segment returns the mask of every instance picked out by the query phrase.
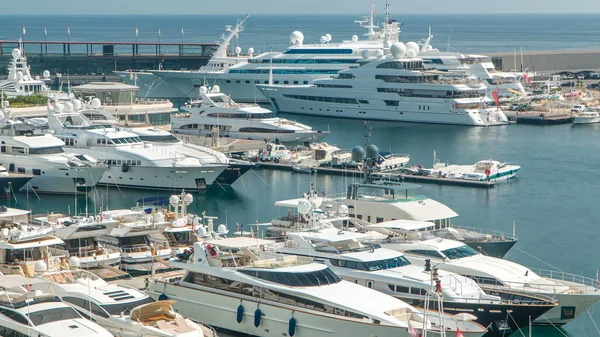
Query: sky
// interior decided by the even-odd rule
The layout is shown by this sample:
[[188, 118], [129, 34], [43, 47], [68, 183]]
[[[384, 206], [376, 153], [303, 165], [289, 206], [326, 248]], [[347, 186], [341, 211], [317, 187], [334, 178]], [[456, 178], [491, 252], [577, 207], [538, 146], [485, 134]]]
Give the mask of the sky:
[[[219, 1], [197, 0], [23, 0], [17, 1], [3, 0], [1, 14], [41, 15], [46, 14], [156, 14], [314, 14], [318, 13], [323, 14], [333, 13], [338, 14], [363, 14], [368, 8], [371, 0], [302, 0], [298, 1], [284, 0], [223, 0]], [[600, 13], [600, 0], [577, 0], [573, 1], [557, 0], [504, 0], [500, 1], [478, 0], [457, 0], [453, 1], [443, 0], [412, 1], [390, 0], [391, 12], [397, 14], [425, 13], [432, 14], [455, 13]], [[376, 2], [381, 13], [383, 12], [384, 0], [380, 0]]]

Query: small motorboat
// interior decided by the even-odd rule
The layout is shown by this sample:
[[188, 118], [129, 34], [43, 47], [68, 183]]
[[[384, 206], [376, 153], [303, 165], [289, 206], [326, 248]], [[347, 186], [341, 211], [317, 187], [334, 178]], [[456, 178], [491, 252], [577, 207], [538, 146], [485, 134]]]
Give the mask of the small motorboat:
[[314, 168], [308, 165], [298, 164], [294, 165], [292, 165], [291, 168], [294, 171], [298, 173], [302, 173], [311, 174], [316, 170]]

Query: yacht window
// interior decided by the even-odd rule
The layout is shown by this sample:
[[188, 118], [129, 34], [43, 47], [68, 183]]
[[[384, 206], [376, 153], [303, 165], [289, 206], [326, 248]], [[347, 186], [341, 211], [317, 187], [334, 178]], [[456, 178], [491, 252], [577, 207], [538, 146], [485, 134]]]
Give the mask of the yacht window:
[[424, 256], [428, 257], [432, 257], [441, 259], [443, 258], [437, 251], [433, 250], [409, 250], [405, 252], [408, 253]]
[[[30, 148], [29, 150], [29, 154], [36, 154], [34, 155], [41, 154], [53, 154], [64, 153], [64, 151], [62, 147], [61, 146], [57, 146], [55, 147], [35, 148]], [[72, 138], [71, 140], [71, 147], [72, 145]]]
[[82, 317], [71, 307], [62, 307], [58, 308], [54, 308], [38, 311], [31, 313], [26, 314], [32, 322], [34, 326], [60, 321], [74, 319], [79, 319]]
[[494, 278], [489, 277], [485, 277], [468, 275], [462, 275], [474, 280], [474, 281], [479, 284], [496, 285], [504, 286], [506, 285], [502, 282]]
[[392, 291], [404, 293], [409, 293], [410, 288], [408, 287], [397, 285], [388, 284], [388, 286]]
[[30, 325], [29, 321], [26, 319], [24, 315], [19, 312], [4, 308], [0, 308], [0, 314], [1, 314], [7, 317], [12, 320], [20, 323], [26, 325]]
[[41, 170], [39, 169], [32, 169], [32, 174], [35, 175], [41, 175]]
[[374, 261], [363, 262], [364, 265], [367, 271], [374, 271], [388, 269], [396, 268], [408, 265], [411, 263], [403, 256], [398, 256], [398, 257], [387, 259], [382, 260]]
[[244, 270], [240, 270], [242, 273], [272, 282], [290, 286], [295, 286], [308, 287], [326, 285], [337, 283], [342, 280], [328, 268], [327, 268], [316, 271], [308, 272], [304, 273], [300, 272], [284, 272], [272, 271]]
[[442, 252], [447, 258], [452, 259], [459, 259], [461, 258], [473, 256], [478, 254], [478, 252], [474, 249], [473, 248], [466, 245], [464, 245], [459, 247], [450, 249], [444, 250]]
[[129, 314], [132, 309], [138, 306], [155, 302], [149, 297], [148, 297], [132, 302], [114, 304], [108, 305], [101, 305], [102, 310], [103, 309], [111, 315], [119, 315], [123, 312], [125, 315]]

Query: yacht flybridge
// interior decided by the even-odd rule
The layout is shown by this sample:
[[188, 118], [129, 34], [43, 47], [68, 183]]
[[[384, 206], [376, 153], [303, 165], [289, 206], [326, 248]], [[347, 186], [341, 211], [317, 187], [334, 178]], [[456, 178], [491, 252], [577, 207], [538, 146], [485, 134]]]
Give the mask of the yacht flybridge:
[[480, 81], [466, 78], [446, 77], [444, 73], [426, 68], [422, 58], [418, 58], [419, 46], [413, 42], [406, 43], [396, 42], [390, 46], [390, 55], [373, 58], [366, 54], [366, 59], [360, 61], [359, 66], [342, 71], [334, 78], [314, 80], [312, 85], [256, 85], [277, 111], [307, 115], [389, 121], [480, 126], [503, 125], [509, 121], [498, 107], [489, 107], [485, 104], [492, 101], [487, 96], [487, 87]]
[[135, 188], [158, 189], [185, 189], [189, 191], [197, 191], [204, 190], [213, 183], [226, 166], [222, 164], [201, 164], [198, 159], [180, 154], [166, 153], [149, 144], [145, 143], [134, 133], [106, 125], [95, 125], [79, 111], [79, 101], [65, 103], [55, 102], [48, 107], [48, 127], [60, 138], [66, 143], [65, 148], [67, 152], [75, 152], [87, 155], [93, 155], [107, 164], [108, 168], [100, 181], [101, 184]]
[[481, 336], [486, 330], [476, 323], [443, 318], [437, 315], [429, 317], [402, 301], [363, 286], [342, 280], [325, 265], [315, 263], [309, 258], [290, 256], [271, 258], [261, 257], [261, 252], [273, 247], [274, 241], [243, 237], [236, 238], [217, 239], [194, 243], [194, 250], [188, 261], [174, 262], [175, 266], [187, 271], [182, 278], [162, 278], [150, 280], [148, 291], [153, 298], [172, 299], [178, 301], [173, 305], [181, 313], [211, 325], [247, 334], [266, 337], [304, 335], [316, 337], [336, 335], [343, 336], [409, 336], [409, 330], [427, 330], [427, 334], [438, 335], [443, 328], [446, 336]]
[[200, 95], [198, 100], [193, 100], [179, 109], [182, 112], [171, 117], [172, 133], [202, 136], [213, 135], [213, 128], [217, 129], [220, 136], [225, 137], [260, 140], [269, 139], [278, 143], [299, 143], [319, 141], [330, 133], [327, 131], [313, 130], [310, 126], [275, 116], [271, 111], [254, 104], [239, 104], [235, 102], [228, 96], [221, 92], [219, 86], [213, 86], [210, 90], [205, 87], [200, 87]]

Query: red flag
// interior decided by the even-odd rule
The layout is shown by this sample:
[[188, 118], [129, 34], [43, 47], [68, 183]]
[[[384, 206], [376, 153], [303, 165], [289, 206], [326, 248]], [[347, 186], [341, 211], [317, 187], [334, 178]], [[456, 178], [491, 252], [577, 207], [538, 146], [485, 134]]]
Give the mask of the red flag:
[[531, 80], [526, 72], [525, 74], [524, 72], [523, 77], [525, 80], [527, 84], [530, 84], [531, 82]]
[[460, 330], [460, 329], [457, 325], [456, 336], [457, 337], [464, 337], [464, 336]]
[[412, 337], [419, 337], [419, 335], [418, 331], [411, 326], [410, 327], [410, 323], [408, 327], [409, 336]]
[[498, 111], [499, 107], [499, 99], [498, 88], [497, 88], [492, 91], [492, 96], [496, 105]]

